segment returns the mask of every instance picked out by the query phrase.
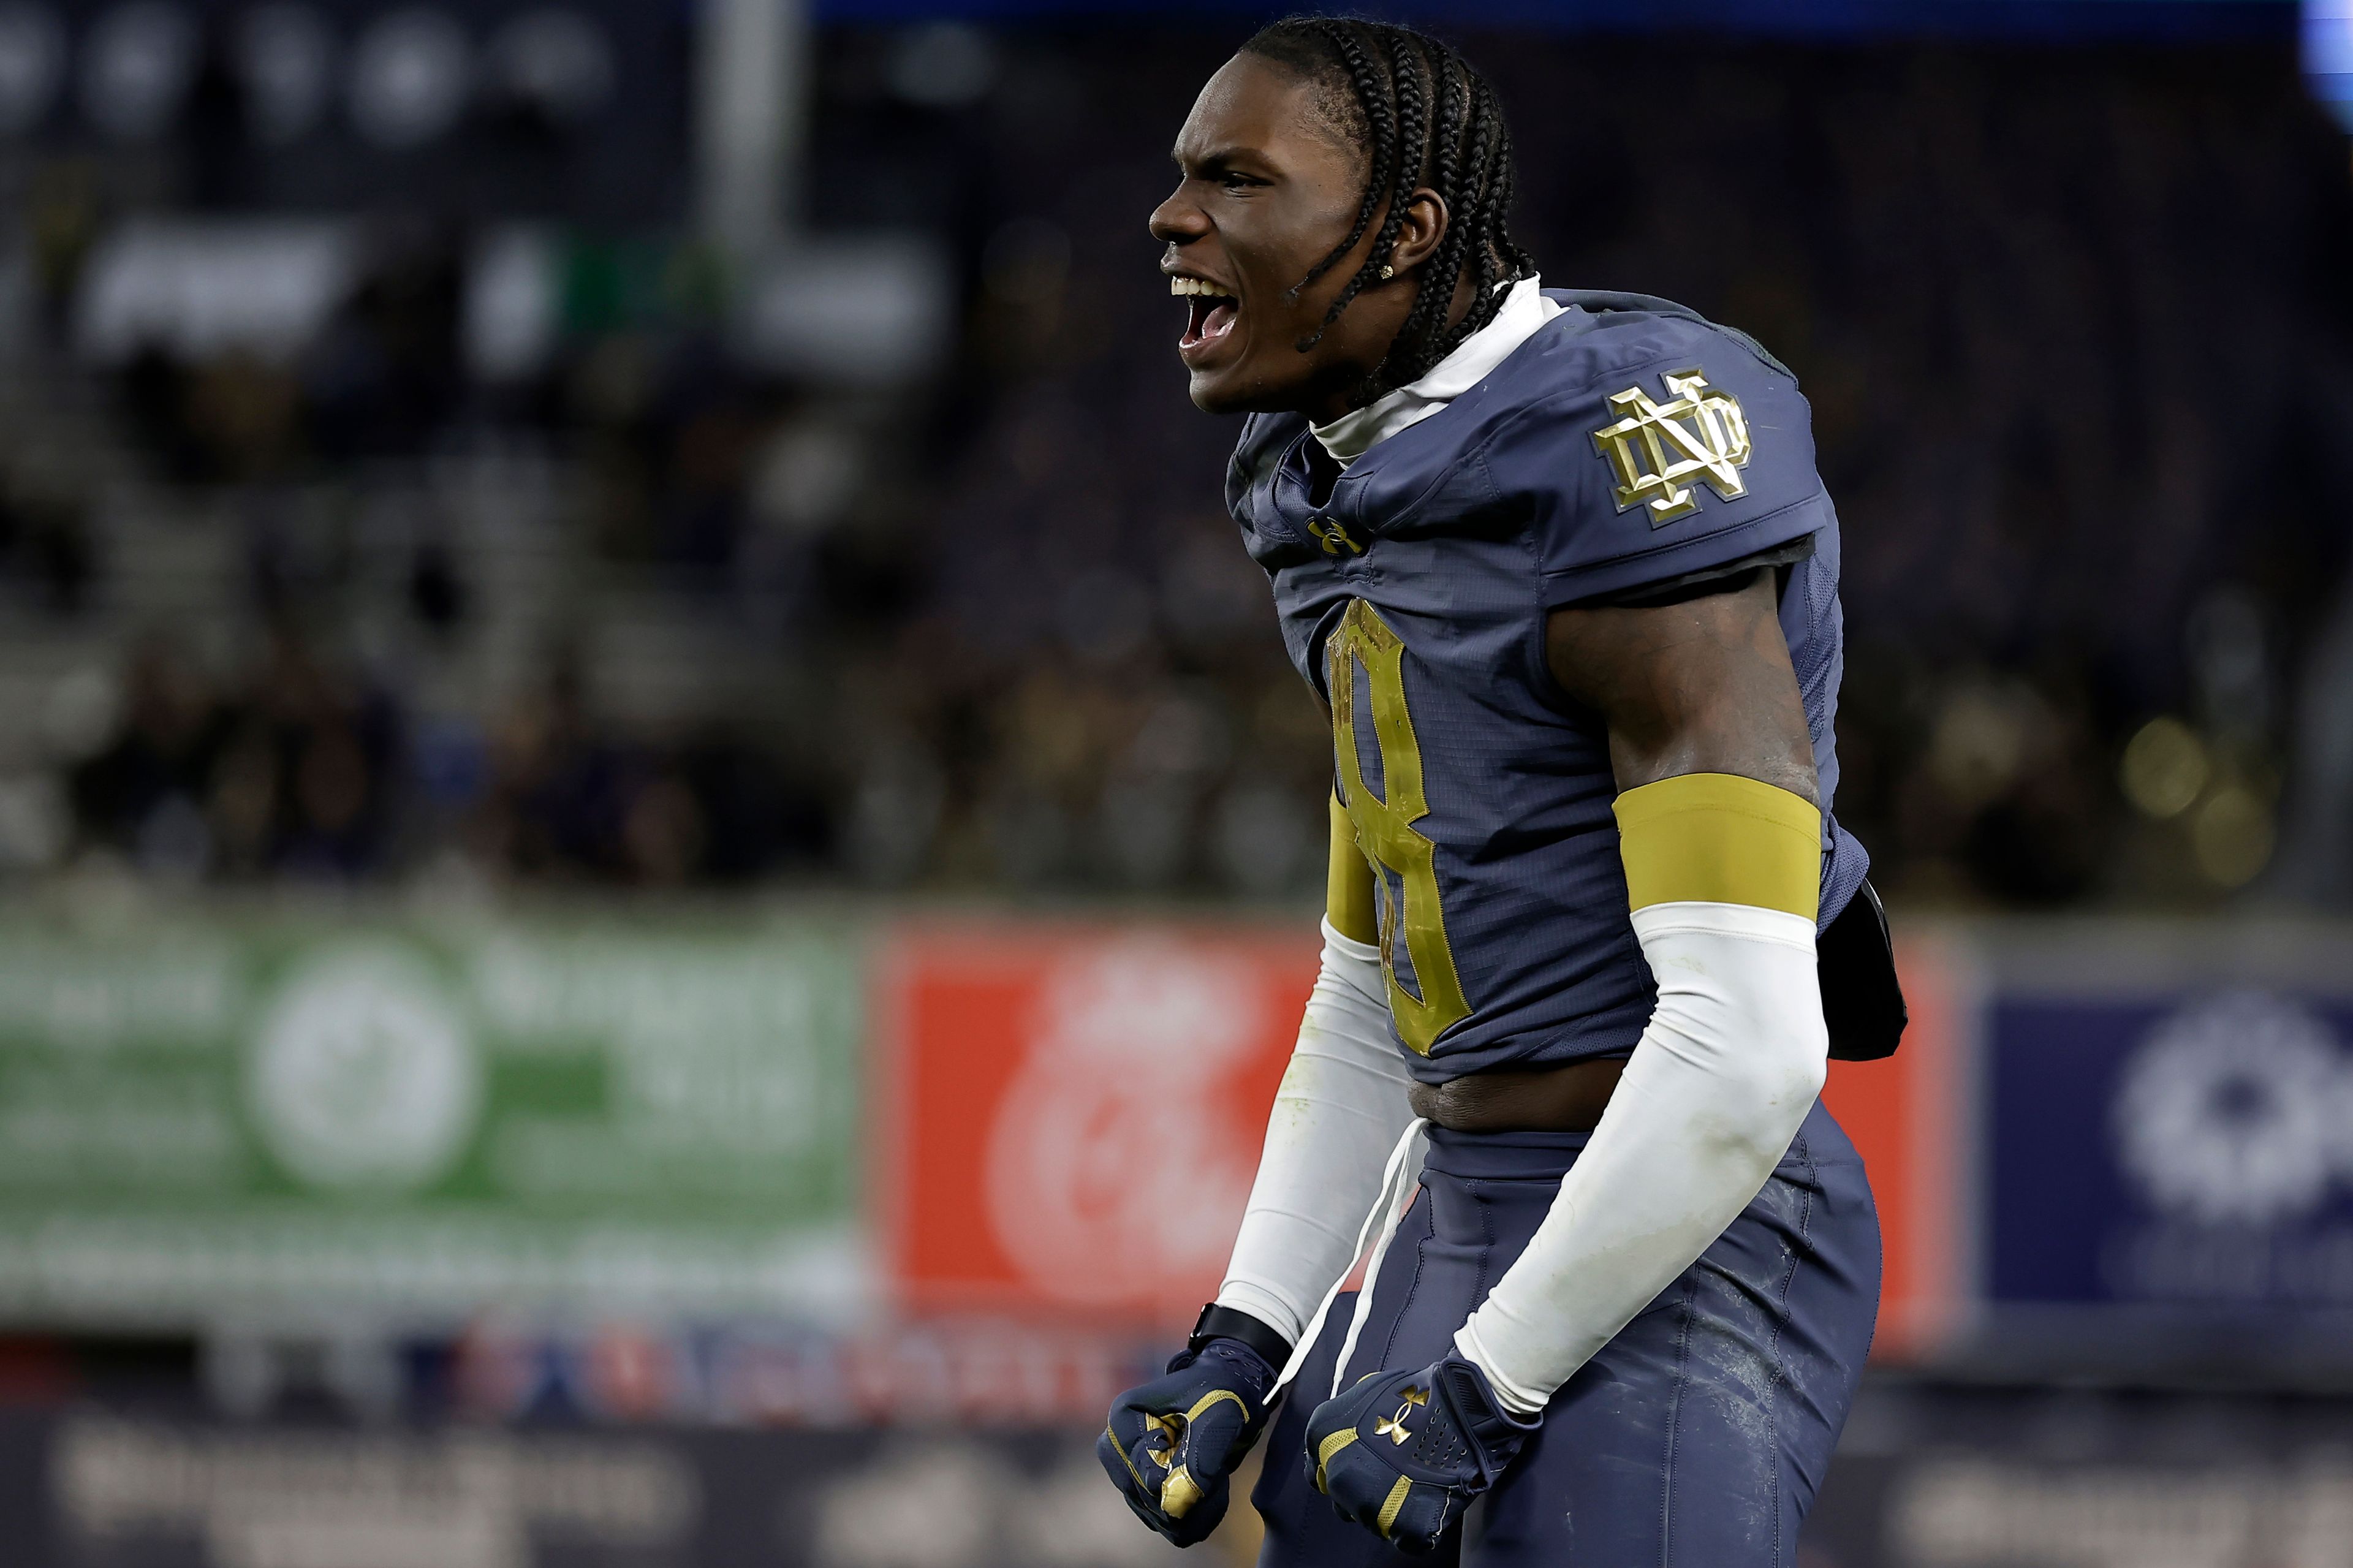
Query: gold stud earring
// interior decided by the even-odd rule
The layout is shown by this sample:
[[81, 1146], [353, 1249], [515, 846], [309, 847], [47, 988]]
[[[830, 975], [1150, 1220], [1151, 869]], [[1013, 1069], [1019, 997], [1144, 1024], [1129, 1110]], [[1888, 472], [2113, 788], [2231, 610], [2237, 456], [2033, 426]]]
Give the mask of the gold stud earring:
[[1378, 276], [1381, 279], [1386, 280], [1393, 278], [1395, 270], [1393, 265], [1384, 264], [1380, 269]]

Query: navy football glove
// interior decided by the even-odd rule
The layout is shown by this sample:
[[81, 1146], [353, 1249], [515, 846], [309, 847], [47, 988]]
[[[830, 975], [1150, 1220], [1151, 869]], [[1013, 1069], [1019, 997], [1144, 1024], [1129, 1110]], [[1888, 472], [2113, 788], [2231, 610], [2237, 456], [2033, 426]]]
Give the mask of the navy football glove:
[[1138, 1518], [1177, 1546], [1189, 1546], [1206, 1538], [1223, 1518], [1229, 1502], [1229, 1475], [1263, 1428], [1279, 1370], [1238, 1340], [1216, 1337], [1173, 1358], [1167, 1375], [1119, 1395], [1097, 1447], [1098, 1458]]
[[1492, 1486], [1537, 1425], [1505, 1414], [1479, 1369], [1460, 1356], [1450, 1355], [1420, 1372], [1374, 1373], [1314, 1411], [1307, 1424], [1306, 1463], [1314, 1483], [1343, 1517], [1365, 1525], [1408, 1553], [1427, 1554], [1475, 1496]]

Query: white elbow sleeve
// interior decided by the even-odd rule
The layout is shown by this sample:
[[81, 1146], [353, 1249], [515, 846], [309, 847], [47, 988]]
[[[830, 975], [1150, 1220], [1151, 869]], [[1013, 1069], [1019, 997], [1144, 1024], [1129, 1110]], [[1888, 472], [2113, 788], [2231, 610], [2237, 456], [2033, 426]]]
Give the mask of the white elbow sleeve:
[[1632, 921], [1658, 983], [1658, 1005], [1599, 1122], [1533, 1240], [1457, 1336], [1457, 1349], [1482, 1368], [1504, 1402], [1525, 1415], [1540, 1411], [1553, 1393], [1704, 1251], [1761, 1189], [1800, 1126], [1823, 1081], [1828, 1045], [1820, 1005], [1812, 922], [1800, 915], [1736, 904], [1674, 903], [1637, 910]]
[[1735, 774], [1690, 774], [1629, 790], [1616, 804], [1634, 929], [1657, 984], [1657, 1005], [1601, 1118], [1529, 1245], [1456, 1336], [1456, 1348], [1482, 1369], [1507, 1406], [1529, 1415], [1703, 1253], [1757, 1195], [1797, 1133], [1824, 1081], [1828, 1042], [1820, 1005], [1813, 923], [1820, 867], [1820, 814], [1810, 801]]
[[1814, 922], [1801, 915], [1736, 903], [1660, 904], [1633, 913], [1632, 923], [1658, 984], [1658, 1000], [1642, 1044], [1718, 1083], [1742, 1104], [1772, 1111], [1767, 1118], [1742, 1117], [1725, 1135], [1746, 1135], [1777, 1162], [1825, 1080], [1829, 1040], [1820, 1005]]
[[1321, 972], [1305, 1010], [1296, 1047], [1274, 1101], [1258, 1173], [1218, 1301], [1266, 1322], [1297, 1343], [1330, 1288], [1355, 1259], [1360, 1223], [1380, 1193], [1384, 1162], [1412, 1117], [1407, 1099], [1411, 1079], [1393, 1037], [1378, 949], [1339, 934], [1326, 920]]

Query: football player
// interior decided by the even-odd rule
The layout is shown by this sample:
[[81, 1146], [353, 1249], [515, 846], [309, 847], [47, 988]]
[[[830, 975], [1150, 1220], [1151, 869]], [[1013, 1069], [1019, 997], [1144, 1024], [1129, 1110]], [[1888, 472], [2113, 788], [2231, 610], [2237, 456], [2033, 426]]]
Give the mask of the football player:
[[1180, 183], [1149, 222], [1188, 319], [1177, 348], [1198, 407], [1248, 413], [1225, 489], [1248, 549], [1269, 574], [1289, 654], [1331, 712], [1336, 770], [1324, 954], [1224, 1285], [1166, 1376], [1121, 1396], [1098, 1452], [1136, 1513], [1179, 1545], [1202, 1539], [1224, 1513], [1234, 1466], [1262, 1434], [1265, 1564], [1369, 1563], [1461, 1552], [1465, 1508], [1482, 1499], [1479, 1562], [1756, 1568], [1789, 1563], [1869, 1349], [1880, 1282], [1877, 1220], [1858, 1155], [1818, 1100], [1828, 1056], [1892, 1050], [1903, 1010], [1862, 850], [1831, 817], [1841, 645], [1838, 521], [1815, 469], [1807, 406], [1790, 373], [1752, 340], [1660, 299], [1546, 289], [1508, 228], [1513, 144], [1494, 90], [1452, 47], [1411, 30], [1366, 21], [1294, 17], [1258, 33], [1204, 87], [1175, 144]]

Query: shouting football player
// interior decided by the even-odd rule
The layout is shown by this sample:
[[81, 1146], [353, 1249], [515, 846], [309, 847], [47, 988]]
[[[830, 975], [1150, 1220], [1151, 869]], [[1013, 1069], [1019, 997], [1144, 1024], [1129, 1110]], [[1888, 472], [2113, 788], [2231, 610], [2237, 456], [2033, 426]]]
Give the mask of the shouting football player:
[[[1474, 1499], [1479, 1562], [1745, 1568], [1787, 1564], [1848, 1410], [1873, 1331], [1880, 1270], [1877, 1219], [1857, 1152], [1817, 1100], [1828, 1056], [1883, 1056], [1902, 1028], [1902, 1001], [1862, 848], [1831, 817], [1841, 645], [1838, 521], [1814, 467], [1807, 406], [1789, 371], [1747, 337], [1651, 297], [1546, 289], [1508, 228], [1513, 145], [1493, 89], [1447, 44], [1364, 20], [1294, 18], [1262, 30], [1208, 81], [1175, 143], [1180, 184], [1149, 220], [1188, 319], [1177, 349], [1201, 409], [1250, 413], [1227, 477], [1228, 504], [1271, 584], [1290, 656], [1332, 713], [1336, 776], [1324, 953], [1224, 1284], [1167, 1375], [1121, 1396], [1098, 1451], [1136, 1513], [1179, 1545], [1199, 1541], [1223, 1515], [1235, 1464], [1271, 1426], [1256, 1504], [1267, 1521], [1266, 1564], [1332, 1565], [1460, 1553]], [[1367, 1284], [1352, 1298], [1338, 1289], [1361, 1258]]]

